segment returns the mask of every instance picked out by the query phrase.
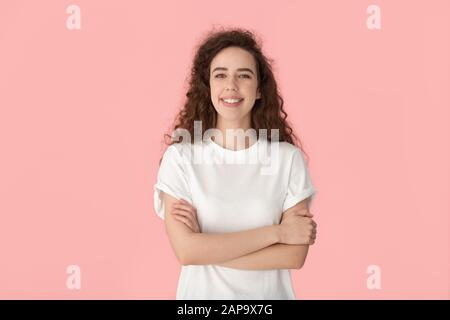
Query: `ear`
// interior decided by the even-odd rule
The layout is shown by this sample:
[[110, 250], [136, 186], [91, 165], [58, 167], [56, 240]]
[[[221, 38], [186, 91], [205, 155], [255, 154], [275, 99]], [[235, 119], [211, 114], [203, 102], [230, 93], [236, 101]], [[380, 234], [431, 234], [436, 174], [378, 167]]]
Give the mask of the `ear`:
[[256, 100], [261, 98], [261, 93], [259, 88], [257, 88]]

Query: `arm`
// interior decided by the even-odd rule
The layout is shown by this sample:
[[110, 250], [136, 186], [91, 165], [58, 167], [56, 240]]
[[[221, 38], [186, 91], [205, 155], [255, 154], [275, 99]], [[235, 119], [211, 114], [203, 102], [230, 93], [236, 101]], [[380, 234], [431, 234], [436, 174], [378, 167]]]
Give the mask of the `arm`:
[[[280, 269], [299, 269], [303, 267], [309, 249], [309, 245], [291, 245], [280, 243], [278, 243], [270, 246], [240, 257], [218, 264], [221, 266], [238, 269], [253, 270]], [[290, 214], [296, 210], [306, 210], [309, 212], [309, 197], [284, 212], [283, 217], [288, 214]]]
[[211, 264], [217, 264], [240, 257], [269, 246], [278, 243], [280, 238], [278, 225], [267, 226], [244, 231], [225, 233], [196, 233], [183, 223], [175, 219], [171, 214], [172, 208], [177, 199], [163, 192], [163, 198], [165, 210], [165, 219], [166, 232], [168, 236], [172, 247], [179, 262], [184, 265]]
[[252, 270], [285, 269], [300, 269], [303, 265], [310, 245], [291, 245], [278, 243], [265, 248], [223, 263], [219, 264], [221, 266], [237, 269]]

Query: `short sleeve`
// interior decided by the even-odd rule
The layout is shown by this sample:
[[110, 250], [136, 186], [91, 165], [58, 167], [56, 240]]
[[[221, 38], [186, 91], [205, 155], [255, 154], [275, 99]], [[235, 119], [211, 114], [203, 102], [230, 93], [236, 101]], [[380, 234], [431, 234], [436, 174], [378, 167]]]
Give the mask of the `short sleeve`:
[[185, 170], [185, 165], [179, 150], [174, 145], [170, 145], [165, 152], [162, 159], [157, 176], [157, 181], [154, 187], [154, 208], [155, 212], [160, 218], [164, 219], [165, 211], [162, 199], [162, 191], [178, 199], [182, 198], [191, 203], [192, 203], [191, 194], [189, 184]]
[[306, 198], [310, 197], [310, 208], [315, 195], [316, 191], [313, 185], [301, 150], [297, 148], [294, 153], [292, 157], [288, 181], [287, 190], [282, 210], [283, 212], [287, 210]]

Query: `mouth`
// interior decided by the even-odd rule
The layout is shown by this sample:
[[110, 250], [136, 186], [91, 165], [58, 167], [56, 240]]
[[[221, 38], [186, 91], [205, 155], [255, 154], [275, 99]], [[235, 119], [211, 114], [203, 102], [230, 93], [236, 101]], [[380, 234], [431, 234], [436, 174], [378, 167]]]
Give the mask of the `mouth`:
[[222, 98], [219, 100], [222, 101], [223, 104], [228, 107], [237, 107], [241, 105], [244, 99], [242, 98], [238, 99], [234, 99]]

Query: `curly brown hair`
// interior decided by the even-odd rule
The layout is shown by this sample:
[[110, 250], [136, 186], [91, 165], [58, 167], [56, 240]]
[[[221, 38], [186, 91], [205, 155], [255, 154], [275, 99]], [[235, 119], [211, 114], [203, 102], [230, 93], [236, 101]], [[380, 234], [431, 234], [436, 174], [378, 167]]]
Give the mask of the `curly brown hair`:
[[278, 129], [279, 142], [285, 141], [298, 147], [305, 153], [299, 140], [287, 120], [287, 114], [283, 108], [283, 99], [280, 95], [272, 69], [273, 60], [262, 54], [261, 43], [253, 32], [240, 28], [234, 28], [217, 30], [213, 29], [207, 33], [205, 38], [196, 48], [196, 52], [194, 57], [189, 80], [189, 88], [186, 94], [187, 98], [182, 109], [177, 116], [172, 129], [173, 135], [165, 133], [163, 138], [169, 138], [169, 142], [164, 141], [168, 145], [181, 142], [180, 137], [176, 136], [176, 129], [186, 129], [194, 138], [194, 121], [202, 121], [202, 136], [207, 129], [215, 128], [217, 119], [217, 112], [212, 104], [210, 88], [210, 66], [213, 59], [221, 50], [230, 47], [239, 47], [248, 51], [254, 57], [256, 64], [258, 86], [261, 93], [261, 99], [256, 100], [251, 112], [251, 127], [255, 130], [259, 139], [260, 129], [267, 129], [267, 140], [271, 141], [271, 130]]

